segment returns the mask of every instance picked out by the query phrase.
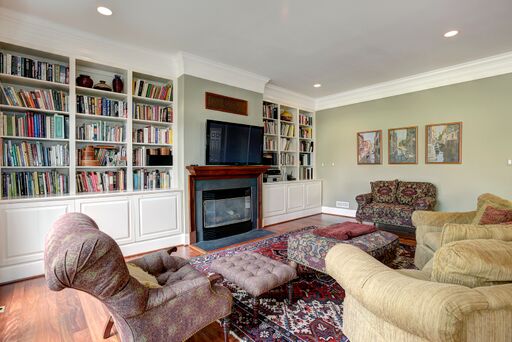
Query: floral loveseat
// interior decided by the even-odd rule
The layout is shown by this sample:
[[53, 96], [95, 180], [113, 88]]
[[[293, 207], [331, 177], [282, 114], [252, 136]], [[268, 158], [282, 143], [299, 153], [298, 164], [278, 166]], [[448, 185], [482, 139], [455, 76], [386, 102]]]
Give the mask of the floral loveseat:
[[379, 181], [371, 182], [371, 193], [358, 195], [356, 199], [358, 206], [356, 217], [359, 222], [363, 221], [408, 227], [413, 227], [411, 219], [412, 215], [415, 210], [433, 210], [435, 206], [437, 192], [436, 188], [433, 184], [425, 182], [408, 182], [396, 180], [390, 181]]

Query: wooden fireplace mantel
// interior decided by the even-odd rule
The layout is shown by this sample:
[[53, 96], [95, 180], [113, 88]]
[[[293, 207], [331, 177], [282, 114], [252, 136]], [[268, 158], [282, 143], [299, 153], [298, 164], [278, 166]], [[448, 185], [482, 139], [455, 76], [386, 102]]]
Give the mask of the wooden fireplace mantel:
[[262, 193], [263, 175], [269, 168], [269, 166], [201, 166], [191, 165], [186, 167], [189, 173], [189, 194], [190, 216], [190, 242], [192, 243], [196, 242], [195, 203], [195, 184], [196, 180], [202, 180], [248, 178], [257, 178], [257, 190], [258, 188], [257, 199], [258, 214], [257, 225], [258, 229], [262, 228]]

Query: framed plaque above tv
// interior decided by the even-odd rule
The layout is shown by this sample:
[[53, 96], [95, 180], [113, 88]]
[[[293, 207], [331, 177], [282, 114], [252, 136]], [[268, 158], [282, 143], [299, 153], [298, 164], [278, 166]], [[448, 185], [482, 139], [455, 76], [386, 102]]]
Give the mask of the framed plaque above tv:
[[224, 112], [248, 116], [248, 103], [246, 100], [238, 99], [208, 92], [205, 92], [205, 108], [207, 109]]

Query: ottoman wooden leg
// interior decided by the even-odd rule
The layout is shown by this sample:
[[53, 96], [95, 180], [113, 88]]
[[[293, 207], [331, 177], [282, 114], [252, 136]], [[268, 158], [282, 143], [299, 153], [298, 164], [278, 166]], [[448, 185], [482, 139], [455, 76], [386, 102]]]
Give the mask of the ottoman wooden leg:
[[259, 311], [260, 299], [259, 297], [253, 297], [253, 318], [255, 322], [257, 322], [258, 316]]
[[291, 281], [287, 283], [288, 300], [288, 304], [291, 305], [293, 301], [293, 284]]

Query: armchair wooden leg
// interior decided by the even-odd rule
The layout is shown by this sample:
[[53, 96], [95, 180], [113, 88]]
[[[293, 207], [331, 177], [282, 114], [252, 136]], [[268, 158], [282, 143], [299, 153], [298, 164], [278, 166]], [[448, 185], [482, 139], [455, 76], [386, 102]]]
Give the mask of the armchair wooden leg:
[[260, 303], [260, 298], [258, 297], [254, 297], [253, 300], [253, 318], [254, 322], [257, 322], [258, 320], [259, 307]]
[[114, 322], [111, 315], [109, 318], [106, 324], [105, 325], [103, 336], [104, 339], [106, 339], [110, 337], [111, 335], [111, 331], [114, 324]]
[[291, 305], [293, 301], [293, 284], [290, 280], [287, 285], [288, 295], [288, 304]]
[[228, 342], [229, 333], [230, 329], [230, 320], [229, 316], [222, 319], [222, 324], [224, 335], [224, 342]]

